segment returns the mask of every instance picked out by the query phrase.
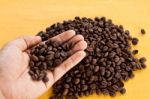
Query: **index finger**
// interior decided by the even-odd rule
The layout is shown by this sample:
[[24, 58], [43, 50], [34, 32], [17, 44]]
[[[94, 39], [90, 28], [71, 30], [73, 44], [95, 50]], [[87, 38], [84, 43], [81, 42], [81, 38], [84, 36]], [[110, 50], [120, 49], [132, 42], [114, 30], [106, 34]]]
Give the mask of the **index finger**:
[[67, 30], [69, 31], [66, 31], [60, 34], [55, 36], [56, 37], [49, 38], [52, 40], [57, 41], [61, 43], [63, 43], [67, 41], [73, 37], [74, 35], [75, 37], [75, 31], [71, 30]]

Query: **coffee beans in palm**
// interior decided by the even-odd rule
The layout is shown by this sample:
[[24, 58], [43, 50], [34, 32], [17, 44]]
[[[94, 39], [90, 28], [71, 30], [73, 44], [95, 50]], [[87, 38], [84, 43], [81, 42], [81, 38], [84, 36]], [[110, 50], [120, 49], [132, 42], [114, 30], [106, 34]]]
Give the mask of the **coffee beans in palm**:
[[37, 81], [42, 80], [44, 82], [48, 82], [49, 80], [47, 76], [47, 71], [50, 70], [48, 71], [53, 71], [55, 67], [59, 66], [67, 57], [68, 59], [69, 53], [68, 51], [72, 48], [70, 47], [73, 47], [70, 42], [70, 44], [61, 45], [60, 42], [56, 41], [49, 40], [44, 43], [42, 43], [34, 47], [30, 50], [30, 57], [29, 68], [30, 66], [29, 74], [30, 74], [32, 79]]
[[[136, 45], [138, 44], [138, 38], [134, 37], [131, 36], [129, 31], [124, 29], [125, 28], [121, 25], [117, 25], [113, 23], [111, 19], [108, 19], [108, 20], [104, 17], [97, 17], [93, 19], [84, 17], [83, 18], [77, 17], [76, 16], [74, 20], [63, 21], [62, 23], [57, 22], [59, 23], [54, 24], [49, 27], [46, 28], [46, 31], [42, 31], [37, 34], [37, 35], [41, 36], [43, 41], [47, 40], [49, 38], [68, 30], [73, 30], [78, 34], [80, 34], [84, 36], [84, 38], [88, 45], [87, 49], [85, 50], [87, 54], [85, 58], [76, 66], [73, 68], [68, 72], [59, 80], [53, 85], [53, 92], [54, 96], [51, 96], [55, 99], [58, 99], [58, 97], [65, 97], [68, 99], [75, 99], [79, 96], [80, 97], [85, 96], [89, 96], [90, 94], [97, 93], [98, 95], [103, 94], [113, 96], [115, 96], [117, 91], [123, 94], [127, 91], [124, 87], [124, 81], [128, 81], [129, 79], [134, 77], [134, 71], [137, 70], [141, 70], [141, 69], [146, 67], [145, 60], [147, 59], [143, 58], [137, 59], [134, 55], [138, 53], [138, 50], [131, 51], [131, 44]], [[36, 65], [39, 58], [35, 57], [34, 61], [36, 61]], [[52, 61], [53, 62], [57, 61], [56, 60], [56, 59]], [[143, 30], [140, 32], [143, 32], [144, 34]], [[72, 97], [74, 98], [69, 98]]]

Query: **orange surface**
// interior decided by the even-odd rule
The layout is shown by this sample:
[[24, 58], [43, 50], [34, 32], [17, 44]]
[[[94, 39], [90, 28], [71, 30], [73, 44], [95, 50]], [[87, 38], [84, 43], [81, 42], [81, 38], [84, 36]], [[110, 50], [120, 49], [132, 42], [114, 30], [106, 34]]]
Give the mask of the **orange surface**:
[[[39, 31], [44, 29], [51, 24], [64, 20], [69, 19], [71, 19], [76, 16], [81, 16], [92, 17], [92, 18], [96, 16], [107, 16], [105, 17], [110, 18], [117, 24], [121, 24], [125, 26], [125, 28], [130, 30], [133, 36], [137, 36], [140, 40], [139, 45], [133, 48], [139, 49], [140, 51], [138, 56], [137, 54], [137, 57], [142, 56], [146, 56], [147, 60], [148, 60], [146, 65], [150, 65], [150, 50], [149, 52], [150, 46], [150, 0], [0, 0], [0, 46], [1, 46], [8, 41], [15, 38], [16, 37], [26, 35], [33, 35], [37, 33]], [[146, 70], [141, 71], [137, 71], [135, 74], [135, 78], [132, 79], [125, 83], [125, 86], [127, 90], [126, 94], [124, 95], [117, 94], [117, 96], [112, 98], [108, 96], [104, 96], [102, 95], [98, 96], [94, 94], [88, 97], [84, 97], [79, 99], [150, 99], [150, 70], [149, 66]], [[50, 92], [46, 93], [39, 98], [41, 99], [46, 99], [50, 96]], [[146, 33], [147, 31], [146, 35], [141, 35], [140, 33], [140, 29], [145, 27]]]

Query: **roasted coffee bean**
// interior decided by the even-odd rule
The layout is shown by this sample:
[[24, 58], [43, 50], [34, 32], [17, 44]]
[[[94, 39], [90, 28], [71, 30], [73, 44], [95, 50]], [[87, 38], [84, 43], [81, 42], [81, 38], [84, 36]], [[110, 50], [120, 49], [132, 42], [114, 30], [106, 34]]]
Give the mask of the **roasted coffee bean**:
[[99, 66], [95, 66], [94, 71], [94, 72], [98, 72], [100, 67]]
[[121, 94], [125, 94], [126, 93], [126, 89], [125, 88], [121, 88], [120, 92]]
[[145, 69], [147, 67], [145, 63], [141, 63], [141, 67]]
[[138, 50], [133, 50], [132, 53], [133, 55], [138, 54]]
[[40, 57], [39, 55], [39, 59], [42, 61], [46, 60], [45, 59], [45, 57], [41, 55]]
[[33, 55], [31, 55], [31, 60], [36, 61], [40, 60], [39, 59], [37, 56]]
[[50, 79], [46, 76], [42, 79], [44, 83], [47, 83], [49, 80]]
[[66, 80], [67, 83], [71, 82], [72, 78], [71, 77], [67, 77]]
[[74, 83], [77, 84], [80, 82], [80, 79], [76, 78], [78, 79], [75, 79]]
[[82, 91], [86, 91], [88, 88], [88, 86], [87, 85], [83, 85], [82, 87]]
[[63, 94], [65, 96], [68, 94], [69, 90], [70, 89], [64, 89]]
[[[61, 92], [61, 94], [65, 93], [63, 89], [68, 89], [69, 91], [66, 97], [66, 98], [71, 99], [70, 96], [76, 95], [77, 96], [87, 96], [95, 92], [98, 94], [103, 93], [114, 97], [119, 90], [122, 93], [126, 92], [125, 91], [124, 86], [124, 82], [122, 81], [126, 81], [129, 79], [134, 77], [134, 75], [133, 71], [137, 70], [138, 69], [146, 68], [145, 60], [138, 59], [133, 56], [138, 53], [138, 50], [135, 50], [131, 51], [132, 47], [130, 43], [130, 40], [133, 45], [137, 45], [139, 41], [138, 38], [132, 37], [130, 34], [129, 30], [124, 30], [124, 29], [123, 25], [115, 25], [109, 18], [108, 20], [104, 17], [99, 18], [98, 16], [94, 19], [83, 17], [84, 18], [77, 17], [76, 16], [74, 20], [63, 21], [65, 22], [61, 23], [54, 24], [46, 29], [46, 32], [42, 32], [38, 34], [41, 36], [43, 41], [47, 40], [52, 37], [56, 36], [56, 35], [68, 30], [73, 30], [77, 33], [75, 34], [80, 34], [84, 36], [84, 38], [87, 43], [86, 56], [79, 64], [74, 67], [63, 76], [53, 87], [55, 90], [54, 92], [53, 90], [54, 96], [58, 96]], [[47, 68], [51, 68], [54, 66], [56, 59], [61, 59], [60, 60], [62, 61], [68, 57], [65, 56], [71, 56], [67, 52], [71, 47], [72, 45], [68, 46], [70, 45], [63, 44], [57, 48], [52, 45], [52, 41], [50, 41], [46, 43], [47, 47], [45, 52], [44, 50], [42, 54], [40, 54], [40, 55], [45, 56], [52, 54], [48, 51], [53, 51], [53, 53], [54, 57], [50, 60], [52, 61], [46, 60]], [[38, 55], [39, 58], [39, 56], [39, 52], [42, 47], [41, 45], [38, 49], [34, 49], [32, 54], [30, 55]], [[56, 52], [60, 52], [61, 53], [56, 55], [57, 58], [55, 58], [55, 55]], [[35, 64], [37, 63], [33, 63], [33, 65]], [[55, 44], [58, 45], [60, 44]]]
[[121, 90], [120, 89], [117, 85], [113, 85], [112, 88], [117, 91]]
[[132, 38], [132, 43], [133, 45], [137, 45], [139, 41], [138, 38], [134, 38], [136, 37]]
[[33, 67], [35, 63], [32, 61], [30, 61], [29, 64], [30, 67]]
[[140, 63], [145, 63], [146, 62], [146, 58], [145, 57], [141, 57], [139, 60]]
[[54, 58], [54, 54], [50, 54], [46, 56], [46, 60], [50, 61]]
[[64, 84], [64, 88], [69, 88], [70, 87], [69, 84]]
[[146, 33], [144, 29], [141, 29], [141, 34], [145, 34]]
[[109, 91], [109, 95], [112, 97], [116, 96], [116, 94], [114, 90], [110, 90], [112, 91]]
[[96, 84], [91, 84], [90, 87], [92, 90], [95, 89], [96, 89]]

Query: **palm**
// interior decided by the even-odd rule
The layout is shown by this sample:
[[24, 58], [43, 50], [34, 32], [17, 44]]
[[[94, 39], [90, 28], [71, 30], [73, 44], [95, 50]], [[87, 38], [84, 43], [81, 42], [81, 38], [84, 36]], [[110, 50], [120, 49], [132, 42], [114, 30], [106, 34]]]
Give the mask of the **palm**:
[[[76, 53], [69, 58], [54, 70], [54, 72], [48, 72], [48, 78], [51, 80], [47, 83], [46, 84], [41, 81], [32, 81], [28, 73], [29, 69], [28, 67], [29, 61], [29, 57], [26, 51], [23, 51], [19, 49], [21, 48], [14, 46], [8, 46], [8, 45], [1, 50], [0, 53], [0, 66], [5, 66], [1, 68], [3, 69], [3, 72], [0, 73], [3, 78], [1, 78], [0, 86], [3, 92], [5, 97], [13, 99], [31, 99], [35, 98], [39, 96], [47, 90], [62, 76], [70, 69], [80, 61], [85, 56], [83, 52], [84, 51], [77, 51], [79, 50], [83, 50], [86, 48], [86, 44], [82, 36], [73, 36], [76, 34], [72, 33], [64, 33], [62, 34], [57, 36], [53, 38], [51, 38], [59, 41], [64, 42], [69, 39], [71, 39], [68, 41], [76, 43], [75, 47], [69, 52]], [[34, 45], [38, 43], [39, 43], [39, 41], [35, 42], [34, 40]], [[65, 36], [63, 37], [60, 36]], [[82, 48], [81, 46], [82, 44]]]

